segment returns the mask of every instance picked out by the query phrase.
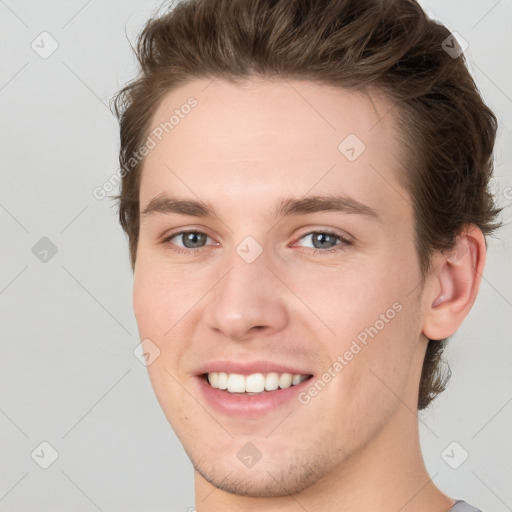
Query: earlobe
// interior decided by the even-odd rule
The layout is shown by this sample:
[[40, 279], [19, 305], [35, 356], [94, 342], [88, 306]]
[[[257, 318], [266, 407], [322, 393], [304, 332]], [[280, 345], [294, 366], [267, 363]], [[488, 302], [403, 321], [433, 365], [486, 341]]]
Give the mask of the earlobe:
[[428, 284], [425, 288], [427, 309], [424, 314], [423, 333], [428, 339], [439, 340], [446, 338], [454, 334], [460, 326], [474, 304], [478, 291], [485, 263], [486, 248], [484, 236], [478, 227], [470, 224], [457, 238], [452, 250], [444, 254], [439, 254], [435, 263], [435, 267], [428, 280]]

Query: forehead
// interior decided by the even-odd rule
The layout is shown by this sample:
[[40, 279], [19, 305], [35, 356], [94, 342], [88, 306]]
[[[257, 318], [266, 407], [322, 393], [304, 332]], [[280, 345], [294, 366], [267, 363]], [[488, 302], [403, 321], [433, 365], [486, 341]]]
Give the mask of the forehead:
[[190, 197], [194, 195], [216, 203], [216, 198], [239, 200], [241, 205], [283, 195], [301, 196], [311, 190], [318, 194], [325, 194], [332, 190], [352, 196], [378, 207], [386, 207], [386, 200], [404, 196], [405, 191], [397, 192], [399, 187], [396, 175], [401, 172], [402, 147], [390, 113], [391, 105], [378, 95], [305, 81], [252, 79], [236, 84], [217, 79], [192, 81], [168, 93], [155, 113], [148, 133], [157, 143], [144, 160], [140, 196], [141, 209], [154, 197], [163, 192], [177, 192]]

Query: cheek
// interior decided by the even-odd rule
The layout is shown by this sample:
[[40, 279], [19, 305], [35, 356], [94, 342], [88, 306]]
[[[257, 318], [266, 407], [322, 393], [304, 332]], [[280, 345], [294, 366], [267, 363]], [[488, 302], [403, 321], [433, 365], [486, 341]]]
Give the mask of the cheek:
[[298, 297], [302, 299], [312, 314], [308, 316], [310, 325], [317, 324], [319, 336], [325, 337], [322, 343], [328, 346], [334, 344], [338, 350], [344, 346], [337, 346], [337, 340], [352, 340], [359, 335], [363, 342], [369, 336], [368, 329], [375, 333], [375, 324], [379, 332], [387, 330], [397, 316], [396, 308], [403, 304], [408, 288], [408, 278], [390, 263], [381, 260], [376, 262], [354, 262], [338, 268], [320, 268], [310, 272], [289, 272], [286, 278]]
[[211, 286], [209, 279], [215, 281], [216, 275], [201, 274], [194, 271], [187, 272], [185, 268], [172, 267], [160, 262], [158, 255], [146, 256], [142, 250], [137, 262], [133, 284], [133, 308], [141, 340], [149, 339], [158, 347], [159, 355], [147, 368], [154, 390], [161, 404], [166, 403], [165, 412], [172, 410], [172, 404], [178, 404], [183, 402], [182, 389], [173, 378], [183, 382], [187, 377], [180, 365], [190, 348], [191, 332], [197, 324], [197, 316], [203, 304], [200, 300]]
[[413, 303], [411, 275], [404, 272], [398, 263], [391, 258], [363, 268], [358, 265], [331, 272], [327, 279], [320, 280], [319, 276], [303, 275], [295, 280], [295, 289], [322, 322], [312, 316], [308, 328], [317, 335], [318, 345], [327, 354], [326, 380], [333, 383], [326, 386], [334, 393], [328, 400], [338, 404], [341, 409], [350, 402], [355, 409], [368, 410], [390, 407], [391, 402], [397, 402], [394, 393], [404, 397], [408, 391], [408, 384], [418, 343], [420, 330], [417, 318], [417, 306]]
[[[181, 380], [177, 370], [177, 363], [180, 359], [184, 349], [180, 342], [179, 332], [182, 325], [179, 321], [187, 311], [182, 310], [187, 301], [179, 295], [183, 293], [182, 287], [174, 284], [179, 275], [170, 275], [165, 270], [158, 266], [154, 257], [148, 265], [144, 258], [139, 258], [137, 262], [133, 285], [133, 307], [141, 340], [149, 339], [159, 349], [159, 354], [147, 368], [150, 381], [157, 399], [170, 424], [174, 425], [178, 423], [183, 413], [182, 406], [186, 397], [182, 395], [182, 389], [175, 379]], [[182, 335], [180, 339], [187, 339]]]
[[158, 255], [153, 257], [147, 256], [141, 251], [140, 257], [137, 261], [134, 277], [132, 298], [134, 312], [141, 336], [163, 339], [165, 334], [168, 338], [175, 325], [182, 321], [204, 293], [208, 282], [207, 276], [195, 274], [188, 275], [185, 268], [171, 267], [160, 261]]
[[418, 376], [422, 366], [417, 364], [418, 338], [419, 326], [415, 319], [416, 313], [414, 306], [395, 301], [390, 308], [388, 303], [384, 302], [377, 316], [369, 316], [363, 328], [352, 329], [352, 335], [344, 338], [337, 350], [330, 350], [331, 360], [340, 362], [336, 367], [339, 371], [333, 391], [336, 396], [331, 398], [339, 405], [341, 411], [344, 407], [351, 409], [355, 417], [365, 417], [368, 428], [380, 425], [405, 402], [411, 410], [415, 409]]
[[156, 332], [160, 332], [164, 326], [161, 323], [163, 319], [162, 313], [167, 309], [166, 297], [155, 273], [149, 272], [138, 266], [134, 276], [132, 301], [133, 299], [133, 308], [141, 336], [149, 337]]

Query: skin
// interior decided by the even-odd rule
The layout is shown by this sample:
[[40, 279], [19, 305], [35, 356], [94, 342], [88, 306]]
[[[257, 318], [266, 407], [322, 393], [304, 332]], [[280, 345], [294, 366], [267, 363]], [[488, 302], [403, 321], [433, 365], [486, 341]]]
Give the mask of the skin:
[[[160, 194], [211, 202], [218, 216], [210, 218], [158, 213], [142, 216], [134, 276], [133, 303], [141, 339], [151, 339], [161, 353], [147, 369], [159, 403], [195, 467], [196, 508], [199, 512], [250, 510], [447, 511], [455, 501], [438, 491], [425, 470], [419, 444], [417, 411], [418, 385], [428, 336], [436, 340], [454, 334], [475, 300], [485, 259], [485, 244], [480, 230], [470, 225], [451, 253], [434, 255], [434, 268], [422, 288], [414, 238], [412, 199], [399, 182], [403, 149], [386, 101], [378, 96], [302, 81], [252, 79], [236, 85], [222, 80], [196, 80], [168, 93], [153, 117], [152, 127], [160, 125], [192, 95], [199, 103], [145, 158], [140, 193], [140, 211]], [[198, 367], [214, 360], [269, 360], [304, 368], [318, 378], [350, 347], [353, 340], [397, 302], [402, 310], [305, 406], [295, 399], [252, 420], [217, 412], [202, 398], [196, 374]], [[282, 197], [344, 194], [374, 209], [380, 218], [341, 212], [319, 212], [283, 218], [270, 213]], [[350, 240], [351, 245], [336, 240], [337, 253], [314, 253], [311, 233], [328, 229]], [[181, 236], [162, 241], [182, 229], [201, 231], [209, 237], [197, 253], [190, 255], [172, 251], [178, 246], [188, 251]], [[367, 148], [355, 161], [349, 161], [337, 148], [348, 134], [356, 134]], [[248, 235], [256, 239], [264, 252], [248, 265], [235, 250]], [[254, 444], [263, 456], [252, 468], [245, 467], [236, 454], [248, 441]]]

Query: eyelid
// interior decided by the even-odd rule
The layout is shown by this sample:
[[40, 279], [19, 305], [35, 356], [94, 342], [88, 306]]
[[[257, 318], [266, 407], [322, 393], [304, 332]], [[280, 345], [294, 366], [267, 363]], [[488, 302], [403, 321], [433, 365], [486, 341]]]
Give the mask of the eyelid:
[[336, 228], [328, 227], [321, 227], [323, 226], [318, 227], [314, 227], [310, 227], [304, 228], [304, 231], [300, 232], [300, 234], [295, 237], [295, 241], [299, 240], [307, 235], [310, 235], [316, 233], [322, 233], [329, 234], [334, 236], [339, 237], [343, 240], [348, 243], [353, 243], [356, 239], [344, 231], [340, 230]]
[[190, 233], [199, 233], [204, 234], [212, 240], [217, 241], [214, 236], [210, 235], [210, 231], [207, 227], [200, 225], [193, 225], [189, 227], [189, 226], [181, 228], [176, 228], [176, 230], [170, 229], [166, 231], [159, 237], [160, 241], [164, 242], [169, 239], [181, 234]]

